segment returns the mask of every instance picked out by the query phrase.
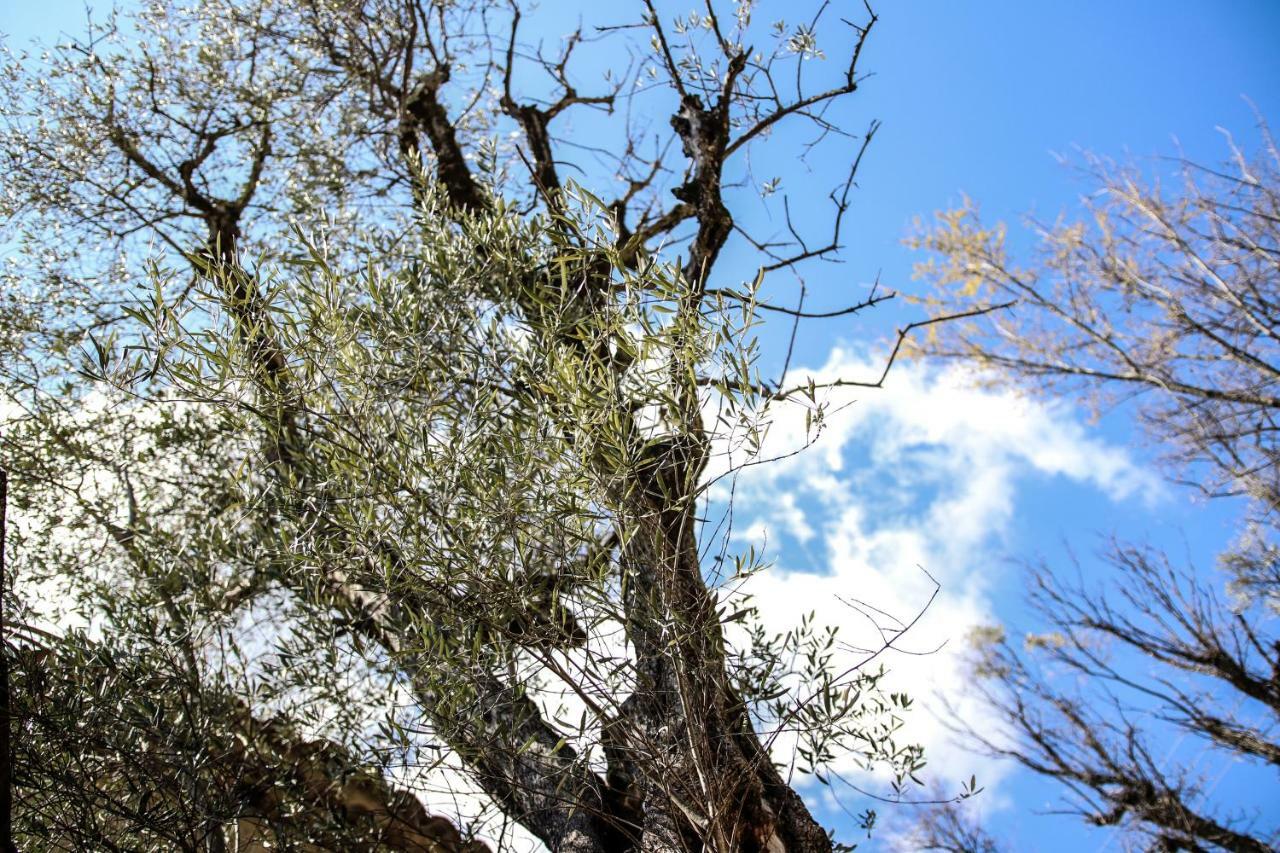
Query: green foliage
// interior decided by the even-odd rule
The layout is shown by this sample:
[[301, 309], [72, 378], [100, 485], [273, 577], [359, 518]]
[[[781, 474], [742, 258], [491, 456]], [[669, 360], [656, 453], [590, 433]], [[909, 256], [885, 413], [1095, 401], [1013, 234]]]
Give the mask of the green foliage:
[[[735, 850], [742, 833], [830, 844], [790, 787], [789, 762], [820, 778], [837, 763], [888, 764], [899, 785], [923, 764], [918, 748], [895, 743], [907, 698], [883, 692], [880, 672], [838, 669], [834, 634], [810, 623], [772, 637], [751, 626], [750, 605], [719, 589], [719, 567], [703, 565], [713, 455], [759, 464], [771, 407], [803, 404], [811, 438], [823, 425], [819, 388], [774, 389], [760, 377], [756, 335], [765, 268], [736, 288], [708, 288], [707, 277], [734, 223], [718, 193], [726, 158], [802, 107], [779, 100], [771, 64], [821, 59], [815, 25], [779, 30], [773, 52], [746, 65], [747, 3], [729, 31], [711, 14], [677, 24], [709, 45], [708, 60], [662, 43], [639, 72], [661, 68], [682, 97], [675, 149], [693, 163], [683, 185], [661, 184], [681, 170], [659, 167], [612, 203], [555, 174], [556, 159], [534, 144], [534, 181], [512, 180], [515, 154], [496, 129], [505, 114], [534, 142], [559, 109], [614, 100], [578, 96], [557, 64], [541, 65], [567, 92], [555, 108], [519, 105], [509, 89], [497, 106], [488, 101], [495, 41], [485, 4], [397, 4], [155, 3], [128, 25], [112, 16], [83, 42], [56, 49], [43, 76], [13, 58], [0, 115], [0, 145], [15, 165], [3, 236], [21, 249], [0, 308], [0, 445], [15, 477], [16, 600], [26, 632], [73, 625], [19, 643], [29, 660], [58, 661], [57, 694], [36, 687], [48, 668], [23, 664], [33, 731], [29, 779], [57, 779], [70, 804], [58, 812], [34, 782], [18, 820], [33, 838], [59, 821], [111, 839], [154, 819], [154, 844], [214, 849], [255, 820], [277, 841], [349, 849], [372, 838], [392, 849], [466, 849], [395, 785], [445, 787], [466, 820], [513, 819], [551, 846], [589, 835], [596, 850], [627, 846], [643, 831]], [[69, 734], [77, 723], [42, 709], [62, 696], [98, 739], [91, 750]], [[463, 109], [437, 95], [441, 85], [472, 75], [480, 96]], [[698, 224], [686, 258], [661, 248], [681, 222]], [[831, 246], [768, 259], [775, 270], [837, 249], [840, 202]], [[853, 91], [859, 40], [843, 81], [810, 105]], [[754, 552], [730, 560], [739, 578], [764, 568]], [[158, 792], [202, 788], [181, 810]], [[513, 63], [517, 14], [502, 42]], [[130, 761], [160, 750], [178, 764]], [[627, 204], [649, 206], [627, 224]]]

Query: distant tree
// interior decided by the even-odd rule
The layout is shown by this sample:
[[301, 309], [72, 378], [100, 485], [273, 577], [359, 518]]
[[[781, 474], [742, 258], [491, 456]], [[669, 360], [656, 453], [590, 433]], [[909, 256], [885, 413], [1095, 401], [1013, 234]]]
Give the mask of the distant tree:
[[921, 816], [906, 834], [898, 849], [914, 851], [939, 851], [943, 853], [1001, 853], [1003, 848], [966, 812], [966, 804], [958, 801], [949, 801], [930, 806], [921, 812]]
[[[815, 431], [823, 413], [814, 387], [782, 388], [761, 378], [752, 330], [764, 310], [801, 320], [805, 311], [761, 302], [764, 278], [835, 256], [855, 174], [874, 129], [851, 139], [839, 126], [841, 104], [860, 86], [859, 56], [876, 16], [827, 25], [828, 3], [771, 30], [752, 24], [752, 3], [714, 4], [674, 21], [644, 3], [637, 21], [567, 36], [551, 50], [513, 4], [437, 0], [154, 0], [133, 17], [113, 15], [41, 57], [12, 57], [0, 82], [3, 242], [16, 248], [0, 306], [0, 449], [13, 477], [15, 590], [4, 590], [18, 624], [4, 639], [19, 691], [14, 827], [27, 848], [466, 850], [473, 827], [441, 825], [416, 794], [508, 842], [508, 825], [555, 851], [832, 850], [834, 842], [795, 790], [792, 774], [819, 770], [841, 756], [888, 766], [900, 783], [923, 763], [919, 748], [894, 741], [906, 699], [879, 689], [879, 672], [836, 670], [830, 635], [807, 624], [776, 638], [751, 629], [731, 645], [724, 625], [753, 620], [734, 583], [758, 568], [705, 513], [710, 453], [727, 445], [756, 456], [770, 405], [807, 405]], [[849, 168], [828, 195], [831, 218], [809, 234], [785, 191], [773, 196], [788, 236], [752, 235], [733, 211], [759, 198], [745, 155], [775, 144], [847, 144]], [[573, 69], [587, 51], [605, 71], [588, 90]], [[750, 261], [735, 274], [717, 266], [729, 247]], [[433, 791], [404, 768], [439, 770]], [[779, 737], [798, 744], [784, 764], [772, 752]]]
[[[935, 328], [927, 346], [931, 355], [968, 361], [1041, 392], [1069, 392], [1096, 408], [1135, 399], [1143, 427], [1164, 452], [1173, 475], [1212, 496], [1242, 495], [1251, 499], [1259, 535], [1273, 529], [1280, 500], [1280, 450], [1278, 446], [1280, 305], [1276, 295], [1280, 258], [1280, 155], [1272, 142], [1252, 160], [1240, 152], [1221, 170], [1184, 162], [1180, 192], [1144, 182], [1138, 171], [1091, 160], [1098, 190], [1087, 199], [1090, 221], [1036, 226], [1044, 241], [1040, 264], [1025, 269], [1009, 259], [1004, 246], [1005, 226], [983, 227], [972, 205], [940, 214], [937, 227], [917, 237], [914, 244], [935, 254], [918, 272], [939, 286], [938, 310], [1016, 303], [1011, 309]], [[1245, 551], [1230, 560], [1239, 594], [1267, 598], [1280, 587], [1275, 554], [1265, 548]]]
[[980, 634], [974, 666], [987, 695], [1008, 725], [1011, 740], [957, 724], [984, 748], [1065, 785], [1074, 808], [1094, 825], [1130, 827], [1149, 837], [1156, 850], [1272, 850], [1277, 829], [1226, 811], [1189, 767], [1170, 762], [1155, 738], [1172, 730], [1200, 739], [1220, 761], [1250, 761], [1280, 773], [1280, 639], [1273, 630], [1280, 599], [1278, 421], [1280, 401], [1280, 154], [1268, 136], [1259, 157], [1250, 158], [1233, 148], [1234, 161], [1219, 169], [1182, 162], [1183, 184], [1175, 192], [1143, 180], [1138, 171], [1092, 160], [1097, 188], [1087, 199], [1089, 220], [1040, 227], [1044, 250], [1037, 265], [1020, 267], [1006, 255], [1003, 227], [985, 228], [971, 206], [939, 215], [938, 226], [919, 235], [916, 245], [934, 254], [920, 271], [939, 287], [936, 310], [970, 309], [1013, 301], [1013, 307], [937, 330], [925, 346], [933, 356], [966, 360], [1001, 381], [1011, 379], [1036, 393], [1072, 392], [1097, 408], [1134, 401], [1147, 434], [1164, 450], [1174, 476], [1212, 496], [1244, 496], [1249, 506], [1242, 542], [1221, 557], [1231, 579], [1227, 601], [1188, 568], [1147, 547], [1115, 543], [1105, 557], [1115, 581], [1100, 591], [1041, 566], [1035, 573], [1031, 601], [1048, 626], [1020, 644], [994, 628]]

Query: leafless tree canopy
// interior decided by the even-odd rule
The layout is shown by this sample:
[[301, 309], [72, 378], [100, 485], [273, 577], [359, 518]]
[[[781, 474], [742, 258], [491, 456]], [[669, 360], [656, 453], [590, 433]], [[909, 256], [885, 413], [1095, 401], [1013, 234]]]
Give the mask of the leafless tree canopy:
[[[1041, 264], [1024, 269], [1006, 256], [1003, 226], [984, 228], [972, 206], [941, 214], [936, 228], [921, 233], [914, 243], [936, 254], [919, 272], [944, 288], [937, 305], [973, 307], [1015, 301], [1015, 309], [988, 314], [970, 323], [942, 326], [928, 348], [937, 355], [970, 359], [1038, 389], [1075, 391], [1099, 406], [1136, 398], [1148, 433], [1164, 449], [1177, 477], [1213, 496], [1242, 494], [1253, 499], [1261, 523], [1274, 527], [1272, 515], [1280, 504], [1275, 419], [1280, 365], [1276, 284], [1280, 269], [1280, 154], [1269, 138], [1256, 157], [1232, 148], [1233, 160], [1220, 168], [1182, 162], [1182, 186], [1172, 190], [1145, 179], [1136, 168], [1121, 168], [1098, 159], [1089, 161], [1097, 191], [1085, 199], [1090, 221], [1036, 227], [1044, 238]], [[1254, 561], [1262, 576], [1240, 575], [1241, 590], [1275, 588], [1274, 558]]]
[[1244, 496], [1249, 506], [1241, 541], [1220, 558], [1231, 580], [1226, 598], [1195, 571], [1148, 547], [1114, 542], [1103, 557], [1108, 583], [1067, 582], [1062, 567], [1035, 570], [1031, 601], [1045, 626], [1021, 642], [995, 628], [979, 633], [974, 668], [1009, 732], [981, 732], [956, 721], [974, 743], [1066, 786], [1068, 807], [1095, 825], [1131, 828], [1155, 850], [1272, 850], [1278, 837], [1272, 818], [1232, 808], [1187, 765], [1168, 756], [1169, 733], [1201, 743], [1219, 766], [1242, 760], [1273, 774], [1280, 769], [1280, 640], [1274, 630], [1280, 591], [1276, 546], [1279, 472], [1276, 439], [1277, 391], [1280, 365], [1280, 154], [1263, 127], [1264, 149], [1252, 158], [1232, 147], [1233, 160], [1219, 169], [1179, 161], [1182, 183], [1173, 191], [1142, 177], [1140, 170], [1091, 160], [1096, 191], [1086, 199], [1089, 221], [1040, 226], [1044, 254], [1034, 267], [1017, 266], [1004, 251], [1004, 227], [984, 227], [973, 207], [941, 214], [936, 227], [921, 234], [916, 243], [934, 254], [920, 271], [938, 285], [939, 311], [1013, 303], [971, 322], [941, 327], [925, 347], [940, 356], [970, 360], [994, 376], [1013, 379], [1036, 391], [1068, 389], [1099, 406], [1135, 400], [1148, 433], [1165, 453], [1175, 477], [1211, 496]]
[[913, 828], [907, 835], [906, 842], [910, 849], [922, 851], [940, 851], [944, 853], [999, 853], [1002, 849], [992, 837], [966, 813], [966, 805], [958, 802], [948, 802], [931, 807], [923, 812]]

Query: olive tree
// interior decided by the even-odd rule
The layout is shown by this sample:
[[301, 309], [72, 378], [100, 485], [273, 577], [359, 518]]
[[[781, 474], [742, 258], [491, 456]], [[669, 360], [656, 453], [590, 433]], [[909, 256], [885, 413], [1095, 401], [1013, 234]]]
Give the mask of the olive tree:
[[[880, 671], [834, 669], [831, 634], [808, 624], [775, 638], [757, 629], [737, 582], [761, 568], [754, 554], [738, 555], [707, 494], [731, 448], [754, 464], [773, 409], [801, 404], [815, 434], [823, 421], [819, 387], [782, 387], [762, 376], [754, 330], [765, 311], [800, 321], [806, 312], [760, 298], [769, 278], [837, 257], [855, 175], [872, 133], [849, 135], [843, 106], [863, 81], [858, 59], [877, 18], [840, 19], [822, 2], [798, 22], [761, 26], [745, 0], [675, 18], [643, 2], [632, 18], [566, 34], [555, 50], [517, 4], [437, 0], [267, 0], [153, 3], [131, 16], [111, 15], [40, 57], [13, 56], [6, 72], [0, 147], [8, 176], [5, 240], [16, 247], [3, 304], [4, 448], [21, 523], [13, 540], [21, 625], [7, 640], [22, 694], [19, 723], [34, 745], [16, 769], [16, 828], [28, 844], [258, 849], [271, 844], [321, 849], [464, 850], [478, 825], [501, 845], [511, 825], [552, 850], [831, 850], [836, 843], [795, 790], [796, 777], [842, 758], [889, 766], [900, 782], [923, 765], [920, 748], [894, 741], [907, 699], [879, 690]], [[749, 152], [787, 146], [845, 145], [849, 169], [825, 197], [831, 217], [813, 234], [787, 191], [772, 194], [787, 235], [754, 234], [734, 208], [758, 203]], [[55, 589], [64, 591], [85, 630], [52, 632], [38, 625]], [[583, 83], [575, 65], [585, 56], [597, 79]]]

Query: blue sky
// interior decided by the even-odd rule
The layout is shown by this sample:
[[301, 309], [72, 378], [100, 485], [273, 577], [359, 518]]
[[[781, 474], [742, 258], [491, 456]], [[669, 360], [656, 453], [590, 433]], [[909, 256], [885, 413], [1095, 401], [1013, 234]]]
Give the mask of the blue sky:
[[[1236, 0], [1029, 2], [1025, 0], [887, 0], [861, 67], [875, 73], [859, 93], [852, 114], [856, 127], [876, 118], [884, 123], [865, 161], [847, 228], [846, 264], [813, 273], [814, 302], [834, 306], [878, 274], [886, 285], [910, 291], [914, 255], [901, 244], [914, 219], [957, 204], [963, 192], [977, 201], [989, 221], [1070, 212], [1085, 185], [1055, 158], [1083, 149], [1120, 158], [1182, 153], [1208, 163], [1227, 157], [1222, 127], [1247, 149], [1257, 137], [1255, 113], [1280, 124], [1280, 2]], [[1031, 408], [998, 391], [961, 393], [940, 373], [907, 364], [883, 395], [864, 393], [809, 460], [744, 488], [738, 511], [741, 542], [758, 539], [778, 562], [781, 580], [764, 592], [832, 596], [848, 583], [859, 593], [877, 588], [917, 590], [916, 557], [945, 582], [938, 617], [926, 636], [960, 642], [968, 618], [995, 618], [1015, 625], [1025, 621], [1016, 557], [1062, 560], [1068, 542], [1082, 558], [1086, 574], [1098, 572], [1090, 556], [1108, 532], [1185, 551], [1208, 573], [1215, 553], [1234, 535], [1237, 506], [1195, 503], [1187, 492], [1163, 485], [1124, 410], [1093, 424], [1068, 407]], [[1065, 818], [1033, 814], [1054, 807], [1054, 790], [942, 748], [933, 765], [945, 778], [967, 778], [972, 768], [995, 774], [986, 807], [990, 826], [1016, 850], [1120, 849], [1119, 843]], [[864, 318], [810, 325], [799, 340], [795, 364], [817, 370], [873, 369], [878, 345], [912, 309], [902, 304]], [[14, 45], [79, 29], [84, 4], [67, 0], [11, 0], [0, 12], [0, 26]], [[1220, 793], [1267, 810], [1257, 791], [1274, 790], [1275, 781], [1235, 769], [1220, 778], [1216, 768], [1205, 766]], [[808, 164], [817, 176], [844, 167], [838, 151]], [[760, 2], [757, 15], [784, 15], [788, 4]], [[1010, 245], [1026, 250], [1030, 240], [1014, 226]], [[805, 181], [804, 172], [789, 164], [786, 181]], [[552, 11], [566, 15], [577, 4], [556, 0]], [[831, 581], [825, 587], [801, 576], [812, 570]], [[765, 344], [780, 343], [781, 326], [766, 333]], [[854, 812], [867, 805], [849, 797]]]

